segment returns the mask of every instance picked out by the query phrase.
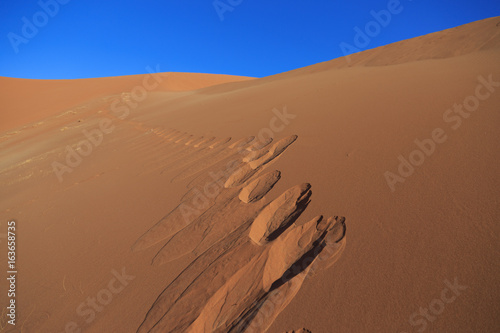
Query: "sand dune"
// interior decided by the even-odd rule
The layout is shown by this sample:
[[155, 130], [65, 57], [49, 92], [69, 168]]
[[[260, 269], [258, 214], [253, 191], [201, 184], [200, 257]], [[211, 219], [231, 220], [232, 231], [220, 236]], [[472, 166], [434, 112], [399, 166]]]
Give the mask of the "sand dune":
[[[5, 231], [7, 221], [15, 220], [18, 226], [18, 332], [216, 332], [500, 332], [499, 204], [498, 150], [500, 114], [500, 18], [493, 18], [351, 55], [349, 63], [343, 58], [260, 79], [182, 73], [156, 74], [165, 79], [153, 88], [155, 77], [146, 75], [65, 81], [48, 81], [1, 78], [4, 90], [0, 146], [0, 227]], [[8, 331], [3, 319], [0, 330]]]
[[[166, 91], [177, 92], [194, 90], [214, 85], [220, 85], [225, 83], [249, 80], [253, 78], [225, 75], [202, 74], [192, 73], [170, 73], [158, 72], [159, 68], [148, 67], [148, 71], [155, 74], [136, 75], [116, 77], [110, 77], [91, 79], [67, 80], [35, 80], [0, 77], [0, 84], [3, 88], [2, 99], [9, 108], [2, 110], [2, 120], [0, 124], [0, 132], [41, 120], [46, 117], [58, 114], [67, 109], [73, 108], [77, 110], [81, 108], [91, 100], [108, 95], [129, 91], [136, 86], [151, 86], [156, 91]], [[29, 98], [25, 98], [28, 93]]]

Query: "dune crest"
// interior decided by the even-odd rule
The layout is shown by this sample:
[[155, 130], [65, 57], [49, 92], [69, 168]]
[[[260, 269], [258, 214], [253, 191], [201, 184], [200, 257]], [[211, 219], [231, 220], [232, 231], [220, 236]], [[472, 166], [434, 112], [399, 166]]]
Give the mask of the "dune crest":
[[[19, 259], [18, 328], [25, 332], [214, 332], [279, 333], [302, 327], [320, 332], [408, 332], [423, 329], [439, 332], [499, 332], [500, 268], [494, 265], [498, 260], [500, 177], [499, 169], [500, 113], [500, 18], [496, 17], [352, 55], [350, 64], [341, 58], [269, 77], [235, 81], [188, 91], [173, 91], [160, 85], [141, 102], [134, 101], [133, 87], [142, 85], [143, 76], [63, 81], [1, 79], [4, 89], [0, 144], [0, 235], [6, 233], [6, 222], [14, 219], [19, 227]], [[400, 177], [394, 192], [387, 186], [385, 171]], [[437, 144], [432, 135], [437, 129], [447, 141]], [[291, 118], [278, 117], [278, 109], [285, 107]], [[160, 74], [155, 78], [167, 85], [176, 84]], [[178, 86], [189, 88], [196, 75]], [[117, 105], [127, 112], [113, 112]], [[454, 280], [456, 294], [448, 286]]]

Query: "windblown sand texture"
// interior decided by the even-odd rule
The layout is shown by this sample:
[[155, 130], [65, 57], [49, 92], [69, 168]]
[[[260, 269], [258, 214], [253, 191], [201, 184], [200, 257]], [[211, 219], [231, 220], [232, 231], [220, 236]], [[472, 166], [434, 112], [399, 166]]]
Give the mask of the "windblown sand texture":
[[[7, 221], [14, 219], [18, 226], [18, 325], [14, 332], [69, 332], [76, 327], [85, 332], [315, 332], [415, 332], [425, 324], [425, 332], [500, 332], [500, 223], [500, 149], [500, 76], [500, 18], [493, 18], [370, 50], [339, 59], [260, 79], [204, 74], [172, 73], [78, 80], [32, 80], [1, 78], [3, 105], [0, 126], [0, 235], [5, 231]], [[384, 175], [389, 172], [397, 175], [401, 157], [408, 160], [420, 141], [432, 138], [435, 128], [446, 138], [417, 167], [391, 190]], [[483, 96], [476, 111], [460, 114], [449, 110], [477, 93], [478, 83]], [[158, 83], [141, 102], [134, 101], [134, 93], [145, 81]], [[427, 319], [414, 313], [435, 307], [440, 312]], [[69, 168], [59, 178], [54, 170], [54, 161]], [[486, 87], [479, 77], [494, 82]]]

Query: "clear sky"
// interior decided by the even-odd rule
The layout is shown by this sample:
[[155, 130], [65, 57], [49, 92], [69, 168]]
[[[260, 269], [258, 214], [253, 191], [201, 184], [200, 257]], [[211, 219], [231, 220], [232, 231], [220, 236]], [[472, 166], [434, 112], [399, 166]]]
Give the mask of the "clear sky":
[[[163, 72], [193, 72], [227, 74], [262, 77], [333, 59], [344, 55], [340, 45], [349, 45], [364, 50], [494, 16], [500, 16], [500, 0], [400, 0], [368, 0], [358, 1], [350, 0], [164, 0], [0, 0], [0, 76], [45, 79], [61, 79], [127, 75], [146, 73], [146, 67], [158, 68]], [[368, 23], [370, 40], [355, 39], [355, 27], [364, 33]], [[383, 24], [376, 22], [372, 12], [390, 13], [390, 23], [384, 14], [379, 19]]]

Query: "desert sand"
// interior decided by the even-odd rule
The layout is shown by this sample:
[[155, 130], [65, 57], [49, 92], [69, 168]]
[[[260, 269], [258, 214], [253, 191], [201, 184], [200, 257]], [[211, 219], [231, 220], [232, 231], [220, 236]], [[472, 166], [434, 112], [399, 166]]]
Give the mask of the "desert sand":
[[[500, 201], [499, 143], [500, 139], [500, 17], [496, 17], [363, 52], [281, 74], [258, 79], [224, 75], [181, 73], [162, 73], [106, 78], [67, 80], [37, 80], [0, 78], [3, 93], [0, 129], [0, 236], [5, 237], [8, 221], [16, 221], [16, 328], [6, 322], [6, 297], [2, 296], [1, 332], [313, 332], [500, 332]], [[0, 267], [7, 267], [7, 254], [1, 254]]]

